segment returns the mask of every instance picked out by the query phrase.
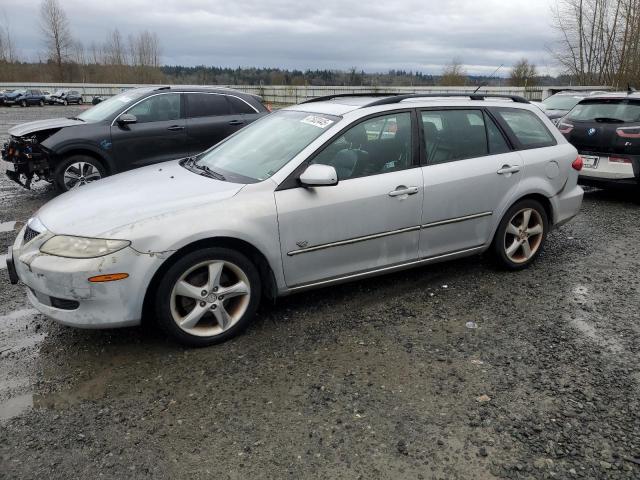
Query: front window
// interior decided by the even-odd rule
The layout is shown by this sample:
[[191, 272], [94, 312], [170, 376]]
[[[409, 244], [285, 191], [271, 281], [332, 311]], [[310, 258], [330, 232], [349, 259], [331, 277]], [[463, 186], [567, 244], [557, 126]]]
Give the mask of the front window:
[[586, 100], [577, 105], [568, 115], [568, 119], [575, 121], [593, 121], [607, 123], [621, 123], [636, 122], [640, 121], [640, 101], [629, 99], [595, 99], [593, 100]]
[[402, 112], [373, 118], [359, 123], [347, 130], [315, 157], [312, 163], [328, 165], [334, 167], [340, 181], [366, 176], [391, 172], [406, 169], [412, 166], [411, 118], [409, 112]]
[[249, 125], [227, 140], [198, 156], [196, 165], [206, 167], [229, 178], [238, 177], [245, 182], [262, 181], [272, 176], [312, 142], [340, 119], [339, 117], [323, 114], [284, 110], [269, 115], [260, 120]]
[[151, 91], [151, 89], [138, 89], [130, 91], [126, 91], [110, 98], [85, 111], [78, 115], [78, 118], [87, 122], [98, 122], [107, 120], [133, 102]]
[[566, 95], [556, 95], [546, 98], [542, 103], [547, 110], [555, 110], [568, 111], [572, 109], [578, 102], [584, 98], [580, 96]]

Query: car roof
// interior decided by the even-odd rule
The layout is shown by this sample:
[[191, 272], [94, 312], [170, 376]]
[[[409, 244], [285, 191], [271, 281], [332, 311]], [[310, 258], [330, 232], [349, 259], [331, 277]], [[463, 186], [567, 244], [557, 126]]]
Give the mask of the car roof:
[[153, 91], [161, 92], [164, 91], [170, 91], [179, 93], [186, 92], [218, 93], [221, 94], [231, 94], [239, 96], [250, 97], [258, 99], [261, 98], [257, 95], [230, 88], [224, 87], [209, 87], [198, 85], [191, 86], [187, 85], [176, 86], [170, 85], [169, 86], [151, 87], [139, 87], [135, 89], [147, 89]]
[[622, 91], [620, 92], [612, 92], [595, 95], [585, 98], [589, 100], [610, 99], [633, 99], [637, 100], [640, 99], [640, 91], [634, 91], [631, 92], [627, 91]]
[[[514, 107], [528, 109], [533, 105], [525, 101], [512, 101], [509, 96], [496, 98], [488, 96], [484, 100], [471, 98], [462, 94], [450, 96], [446, 94], [439, 96], [432, 96], [435, 94], [426, 94], [422, 97], [417, 93], [415, 97], [407, 98], [399, 98], [397, 102], [390, 101], [379, 105], [370, 105], [375, 102], [394, 99], [398, 95], [370, 95], [339, 96], [319, 100], [315, 99], [285, 108], [286, 110], [303, 111], [308, 112], [341, 116], [347, 113], [360, 109], [373, 112], [397, 108], [404, 106], [413, 107], [472, 106]], [[468, 93], [482, 98], [482, 94]]]

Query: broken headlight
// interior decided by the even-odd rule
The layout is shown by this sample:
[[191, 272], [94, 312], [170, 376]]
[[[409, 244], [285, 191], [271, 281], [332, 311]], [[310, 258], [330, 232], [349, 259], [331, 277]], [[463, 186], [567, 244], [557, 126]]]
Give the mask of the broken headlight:
[[117, 240], [90, 238], [61, 235], [57, 235], [46, 241], [40, 248], [41, 253], [62, 257], [73, 258], [94, 258], [112, 254], [129, 246], [131, 242], [124, 240]]

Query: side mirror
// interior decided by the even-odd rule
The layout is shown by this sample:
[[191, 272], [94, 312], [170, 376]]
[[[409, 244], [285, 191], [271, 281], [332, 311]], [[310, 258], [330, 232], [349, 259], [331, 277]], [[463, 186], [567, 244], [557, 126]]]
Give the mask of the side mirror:
[[136, 116], [131, 114], [126, 113], [121, 115], [120, 116], [117, 121], [118, 124], [122, 126], [135, 123], [137, 122], [137, 118]]
[[311, 187], [316, 186], [332, 186], [338, 184], [337, 172], [333, 166], [318, 164], [313, 164], [308, 166], [304, 172], [300, 175], [299, 179], [302, 185]]

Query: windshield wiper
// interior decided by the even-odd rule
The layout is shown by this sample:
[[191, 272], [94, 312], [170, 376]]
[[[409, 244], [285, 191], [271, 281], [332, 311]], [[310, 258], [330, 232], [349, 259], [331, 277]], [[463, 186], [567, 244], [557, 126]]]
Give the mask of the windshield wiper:
[[609, 117], [598, 117], [593, 120], [599, 123], [625, 123], [625, 121], [620, 119]]
[[85, 122], [85, 120], [81, 118], [77, 117], [68, 117], [68, 119], [74, 120], [78, 120], [84, 122]]
[[199, 165], [195, 162], [192, 166], [200, 170], [205, 174], [211, 177], [219, 180], [224, 181], [226, 180], [225, 176], [213, 170], [209, 167], [205, 165]]

